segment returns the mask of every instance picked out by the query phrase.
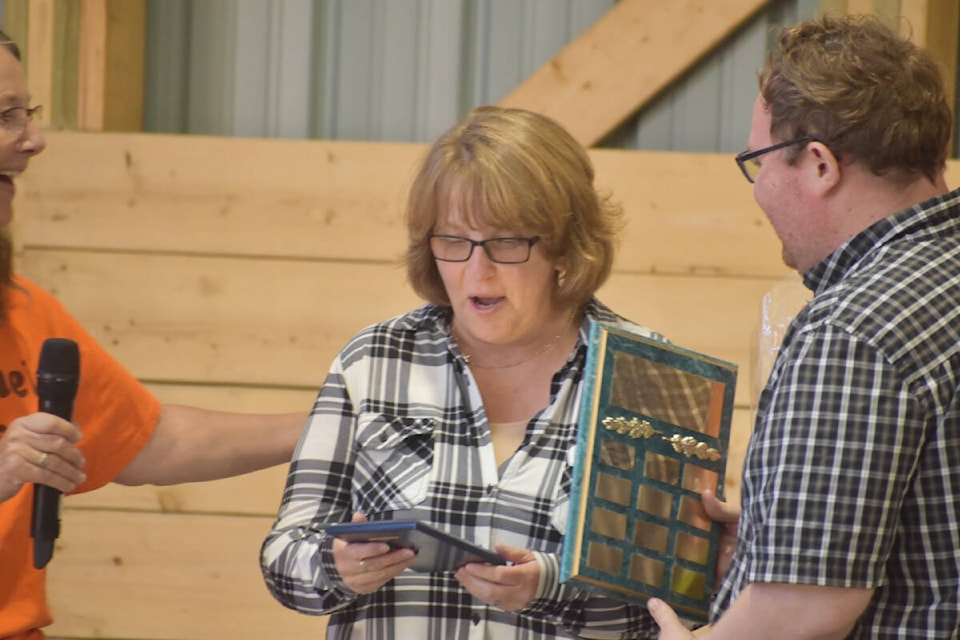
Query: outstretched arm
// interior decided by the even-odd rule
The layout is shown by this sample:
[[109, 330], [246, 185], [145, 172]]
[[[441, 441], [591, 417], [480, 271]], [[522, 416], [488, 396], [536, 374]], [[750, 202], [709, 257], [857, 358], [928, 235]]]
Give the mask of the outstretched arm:
[[248, 414], [208, 410], [180, 405], [163, 405], [155, 433], [137, 456], [119, 475], [115, 481], [127, 485], [153, 484], [160, 485], [211, 480], [243, 474], [290, 461], [295, 447], [307, 418], [307, 413], [269, 414]]

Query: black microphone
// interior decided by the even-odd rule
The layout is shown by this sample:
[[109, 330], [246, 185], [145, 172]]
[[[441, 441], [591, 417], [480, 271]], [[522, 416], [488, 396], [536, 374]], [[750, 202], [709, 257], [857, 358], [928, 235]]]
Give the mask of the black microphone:
[[[79, 384], [79, 346], [72, 340], [60, 338], [50, 338], [43, 343], [37, 373], [37, 392], [39, 400], [39, 411], [49, 413], [71, 421], [74, 401]], [[45, 485], [34, 483], [33, 507], [31, 525], [31, 535], [34, 540], [34, 568], [43, 569], [53, 556], [54, 542], [60, 533], [60, 511], [61, 491]]]

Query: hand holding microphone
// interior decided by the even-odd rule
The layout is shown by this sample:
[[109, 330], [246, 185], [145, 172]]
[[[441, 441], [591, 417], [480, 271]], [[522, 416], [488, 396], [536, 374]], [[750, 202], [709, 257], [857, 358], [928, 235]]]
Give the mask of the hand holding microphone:
[[40, 483], [53, 487], [65, 493], [71, 492], [87, 478], [83, 472], [85, 461], [81, 452], [75, 445], [81, 440], [81, 434], [76, 425], [57, 417], [42, 413], [33, 413], [14, 420], [0, 438], [0, 502], [10, 499], [20, 491], [25, 484]]

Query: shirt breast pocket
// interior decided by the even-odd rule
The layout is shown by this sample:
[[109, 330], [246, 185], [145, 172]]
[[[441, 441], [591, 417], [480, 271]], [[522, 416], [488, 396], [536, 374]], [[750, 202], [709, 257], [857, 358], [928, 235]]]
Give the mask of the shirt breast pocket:
[[358, 500], [357, 509], [368, 516], [386, 512], [412, 508], [426, 499], [434, 457], [434, 421], [429, 418], [375, 414], [361, 414], [358, 418], [356, 466], [353, 487]]

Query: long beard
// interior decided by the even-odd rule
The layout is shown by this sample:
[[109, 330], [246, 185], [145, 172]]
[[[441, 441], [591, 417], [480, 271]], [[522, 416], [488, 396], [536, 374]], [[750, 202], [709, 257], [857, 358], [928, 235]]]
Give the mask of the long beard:
[[6, 230], [0, 232], [0, 319], [5, 319], [7, 310], [6, 308], [7, 290], [12, 284], [13, 264], [13, 253], [12, 242]]

